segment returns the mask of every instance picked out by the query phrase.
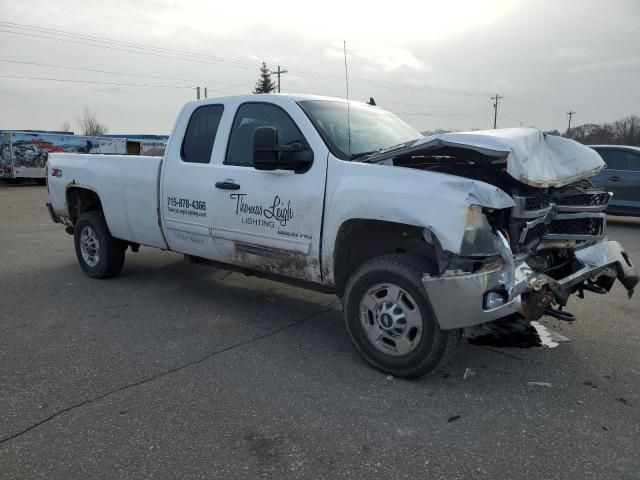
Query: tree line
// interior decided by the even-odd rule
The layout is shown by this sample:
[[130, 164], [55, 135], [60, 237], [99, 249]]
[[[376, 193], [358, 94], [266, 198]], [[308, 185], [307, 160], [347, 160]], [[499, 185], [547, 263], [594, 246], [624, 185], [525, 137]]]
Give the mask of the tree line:
[[635, 115], [631, 115], [609, 123], [589, 123], [573, 127], [566, 132], [564, 136], [588, 145], [607, 144], [619, 145], [640, 146], [640, 116]]
[[[561, 136], [572, 139], [586, 145], [597, 145], [601, 144], [612, 145], [617, 145], [640, 146], [640, 116], [636, 115], [631, 115], [615, 121], [607, 123], [588, 123], [574, 127], [563, 133], [557, 130], [552, 130], [543, 132], [550, 135]], [[426, 136], [456, 132], [453, 130], [435, 129], [421, 132]], [[478, 130], [473, 128], [471, 131]]]

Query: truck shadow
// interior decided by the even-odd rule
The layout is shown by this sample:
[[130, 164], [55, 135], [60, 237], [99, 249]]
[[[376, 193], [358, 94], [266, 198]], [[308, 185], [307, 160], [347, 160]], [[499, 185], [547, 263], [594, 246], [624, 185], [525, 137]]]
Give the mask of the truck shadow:
[[[170, 263], [159, 268], [151, 268], [133, 261], [127, 263], [119, 281], [128, 283], [134, 289], [142, 279], [145, 288], [171, 289], [171, 294], [163, 293], [163, 299], [171, 298], [193, 311], [210, 311], [225, 318], [229, 315], [246, 326], [247, 332], [262, 332], [266, 329], [280, 328], [285, 323], [294, 323], [328, 307], [332, 308], [307, 322], [278, 334], [281, 338], [294, 337], [296, 345], [309, 345], [308, 349], [291, 358], [291, 365], [302, 365], [301, 374], [308, 368], [318, 370], [317, 362], [325, 358], [343, 358], [343, 363], [322, 362], [326, 375], [339, 375], [352, 369], [360, 375], [371, 378], [387, 378], [383, 374], [366, 365], [356, 352], [345, 329], [339, 300], [336, 296], [318, 293], [267, 280], [215, 268], [190, 265], [181, 261]], [[412, 382], [430, 386], [462, 378], [469, 368], [473, 372], [482, 370], [482, 376], [505, 382], [505, 364], [514, 382], [521, 383], [521, 376], [531, 369], [531, 364], [544, 359], [546, 353], [538, 337], [527, 331], [527, 335], [519, 335], [515, 344], [513, 331], [504, 330], [502, 340], [496, 332], [488, 343], [477, 339], [469, 343], [464, 338], [453, 360], [445, 369]], [[209, 322], [205, 315], [200, 321]]]

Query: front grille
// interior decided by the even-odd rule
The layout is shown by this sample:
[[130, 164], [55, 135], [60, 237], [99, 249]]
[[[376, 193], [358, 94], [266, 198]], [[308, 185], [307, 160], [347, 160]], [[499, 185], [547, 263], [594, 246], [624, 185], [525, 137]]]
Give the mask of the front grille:
[[515, 204], [512, 215], [516, 218], [536, 218], [542, 215], [546, 214], [546, 210], [550, 209], [550, 204], [547, 196], [543, 194], [538, 195], [524, 196], [512, 196]]
[[594, 211], [601, 211], [605, 209], [610, 198], [609, 194], [601, 190], [591, 187], [585, 187], [570, 185], [557, 190], [552, 195], [553, 201], [558, 206], [558, 210], [567, 212]]
[[540, 210], [548, 206], [548, 202], [541, 197], [525, 197], [525, 211], [531, 211]]
[[571, 195], [561, 197], [556, 199], [558, 206], [605, 206], [609, 196], [604, 192], [600, 192], [595, 194], [591, 194], [587, 193]]
[[555, 217], [553, 221], [548, 226], [545, 238], [550, 239], [585, 240], [598, 239], [604, 235], [605, 219], [604, 214], [594, 214], [590, 215], [582, 214], [570, 215], [572, 214], [562, 214]]
[[534, 242], [541, 240], [543, 235], [547, 232], [547, 226], [543, 223], [539, 223], [528, 230], [522, 243], [526, 245], [529, 245]]

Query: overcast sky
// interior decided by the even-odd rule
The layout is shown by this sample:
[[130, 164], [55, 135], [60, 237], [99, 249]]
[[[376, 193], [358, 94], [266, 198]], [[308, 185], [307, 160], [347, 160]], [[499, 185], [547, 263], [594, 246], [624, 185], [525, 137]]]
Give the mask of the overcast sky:
[[[493, 127], [492, 93], [501, 94], [497, 126], [533, 126], [543, 129], [566, 129], [568, 110], [575, 110], [574, 124], [614, 120], [627, 115], [640, 113], [640, 0], [535, 0], [531, 1], [473, 0], [369, 2], [324, 1], [230, 2], [150, 0], [96, 2], [91, 0], [0, 0], [0, 129], [58, 129], [66, 120], [77, 130], [77, 118], [87, 105], [113, 133], [169, 133], [181, 104], [195, 98], [195, 85], [208, 86], [209, 96], [249, 93], [258, 77], [259, 62], [286, 67], [290, 72], [282, 76], [282, 91], [345, 96], [342, 40], [347, 41], [351, 99], [367, 100], [370, 96], [420, 130], [488, 128]], [[156, 87], [63, 82], [50, 79], [152, 85]], [[86, 35], [122, 42], [88, 39]]]

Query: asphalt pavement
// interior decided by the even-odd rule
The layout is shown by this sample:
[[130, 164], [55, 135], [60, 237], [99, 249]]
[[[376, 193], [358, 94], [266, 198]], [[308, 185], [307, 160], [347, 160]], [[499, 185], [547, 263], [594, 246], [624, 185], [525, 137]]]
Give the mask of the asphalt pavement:
[[[540, 323], [572, 340], [553, 348], [494, 348], [464, 343], [446, 371], [411, 381], [390, 378], [368, 367], [350, 345], [337, 298], [239, 274], [185, 263], [180, 255], [147, 248], [128, 254], [122, 275], [112, 280], [89, 280], [77, 265], [71, 236], [47, 217], [45, 187], [0, 184], [0, 479], [174, 479], [333, 478], [354, 479], [523, 479], [639, 479], [640, 471], [640, 298], [629, 299], [619, 283], [608, 296], [588, 292], [584, 301], [573, 297], [567, 308], [579, 318], [572, 324], [546, 318]], [[622, 241], [635, 264], [640, 266], [640, 219], [610, 218], [609, 237]], [[552, 386], [529, 386], [526, 382], [544, 382]]]

